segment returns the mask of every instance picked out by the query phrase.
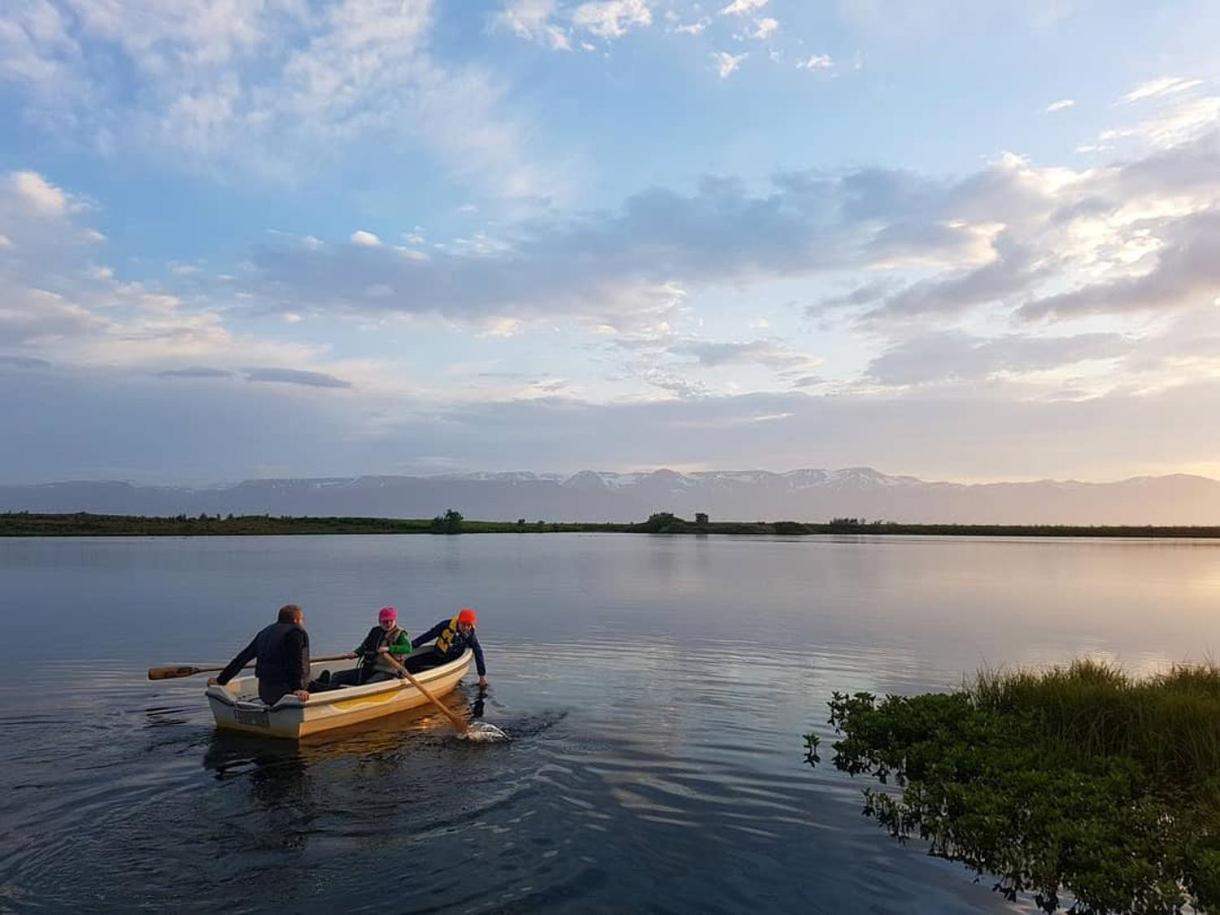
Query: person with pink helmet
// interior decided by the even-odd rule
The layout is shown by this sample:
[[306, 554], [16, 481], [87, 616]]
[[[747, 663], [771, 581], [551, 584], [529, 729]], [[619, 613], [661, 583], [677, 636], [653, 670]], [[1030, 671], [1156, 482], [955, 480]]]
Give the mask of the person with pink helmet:
[[345, 685], [357, 685], [391, 679], [400, 675], [397, 670], [386, 658], [387, 653], [401, 662], [412, 650], [412, 644], [407, 631], [398, 626], [397, 612], [394, 607], [386, 606], [379, 611], [378, 621], [355, 651], [360, 663], [355, 669], [338, 671], [329, 679], [324, 671], [320, 681], [324, 688]]

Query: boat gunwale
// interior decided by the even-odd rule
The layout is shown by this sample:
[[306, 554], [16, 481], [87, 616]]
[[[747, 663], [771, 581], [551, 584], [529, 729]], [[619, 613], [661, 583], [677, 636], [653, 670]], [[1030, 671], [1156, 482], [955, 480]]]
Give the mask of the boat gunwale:
[[[291, 693], [287, 693], [273, 705], [267, 706], [257, 699], [241, 699], [229, 691], [226, 685], [214, 685], [206, 687], [204, 695], [234, 708], [256, 706], [271, 713], [289, 710], [319, 708], [342, 701], [376, 695], [385, 692], [416, 688], [404, 677], [357, 686], [344, 687], [311, 694], [309, 700], [301, 701]], [[468, 666], [473, 656], [472, 650], [468, 648], [454, 660], [412, 675], [426, 686], [432, 681], [451, 674], [456, 668], [464, 664]], [[235, 678], [231, 683], [238, 684], [246, 680], [257, 682], [257, 676]]]

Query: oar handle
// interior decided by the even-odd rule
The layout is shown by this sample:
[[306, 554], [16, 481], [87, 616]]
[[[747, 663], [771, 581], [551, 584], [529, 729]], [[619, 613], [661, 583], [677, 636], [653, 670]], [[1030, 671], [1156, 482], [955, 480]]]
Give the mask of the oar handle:
[[[226, 668], [222, 666], [214, 666], [202, 667], [187, 665], [172, 665], [148, 668], [148, 680], [155, 680], [177, 678], [192, 676], [199, 673], [220, 671]], [[351, 659], [357, 656], [353, 653], [342, 654], [312, 658], [311, 662]], [[253, 666], [255, 661], [244, 666], [243, 670]]]
[[386, 652], [383, 656], [418, 690], [443, 713], [460, 733], [466, 732], [469, 727], [468, 723], [449, 709], [430, 691], [418, 680], [393, 656]]

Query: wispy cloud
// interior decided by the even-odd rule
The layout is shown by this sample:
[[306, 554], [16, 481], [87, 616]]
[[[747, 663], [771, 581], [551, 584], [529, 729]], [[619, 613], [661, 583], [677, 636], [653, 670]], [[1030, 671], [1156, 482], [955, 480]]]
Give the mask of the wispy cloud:
[[154, 0], [133, 0], [118, 6], [106, 0], [77, 0], [69, 17], [47, 3], [22, 4], [0, 30], [1, 78], [22, 88], [39, 120], [73, 130], [83, 143], [147, 155], [160, 154], [178, 166], [210, 172], [230, 171], [289, 180], [315, 172], [342, 151], [371, 136], [404, 147], [419, 143], [433, 151], [439, 164], [468, 179], [493, 180], [487, 190], [512, 197], [544, 194], [551, 183], [526, 149], [526, 131], [503, 111], [501, 82], [479, 66], [442, 66], [427, 46], [433, 18], [432, 0], [341, 0], [319, 9], [295, 2], [216, 4], [208, 0], [186, 0], [168, 5]]
[[1178, 93], [1195, 87], [1202, 84], [1202, 80], [1196, 79], [1186, 79], [1178, 77], [1161, 77], [1140, 84], [1121, 97], [1122, 102], [1131, 103]]
[[1074, 99], [1067, 98], [1063, 98], [1050, 103], [1044, 110], [1048, 113], [1052, 113], [1068, 109], [1075, 106], [1076, 103]]
[[1204, 95], [1194, 98], [1175, 99], [1154, 115], [1133, 125], [1103, 130], [1099, 135], [1099, 146], [1106, 147], [1120, 140], [1134, 140], [1164, 149], [1179, 146], [1212, 131], [1220, 119], [1220, 96]]
[[770, 0], [734, 0], [720, 10], [720, 15], [746, 15], [761, 9], [767, 5]]
[[679, 34], [698, 35], [703, 33], [710, 23], [710, 19], [704, 17], [693, 22], [685, 24], [674, 26], [672, 31]]
[[494, 22], [508, 29], [520, 38], [548, 46], [554, 50], [571, 50], [571, 40], [566, 31], [554, 21], [556, 10], [555, 0], [511, 0], [493, 18]]
[[745, 52], [735, 55], [729, 52], [717, 51], [710, 54], [715, 68], [720, 78], [725, 79], [737, 70], [748, 56]]
[[808, 371], [822, 362], [816, 357], [791, 350], [782, 340], [771, 338], [762, 340], [724, 342], [700, 340], [683, 341], [668, 348], [672, 353], [694, 357], [702, 366], [713, 367], [733, 365], [758, 365], [774, 369], [796, 369]]
[[813, 71], [824, 71], [834, 69], [835, 63], [829, 54], [824, 54], [818, 55], [816, 54], [800, 60], [796, 63], [796, 68]]
[[179, 369], [168, 369], [155, 372], [159, 377], [196, 379], [229, 378], [235, 373], [226, 370], [199, 366], [192, 366]]
[[649, 26], [652, 21], [651, 12], [646, 0], [590, 0], [577, 6], [570, 17], [575, 28], [605, 39], [613, 39], [620, 38], [633, 28]]
[[352, 383], [326, 373], [284, 368], [268, 367], [264, 368], [250, 368], [245, 371], [247, 381], [277, 383], [323, 388], [350, 388]]
[[774, 18], [766, 17], [756, 21], [754, 31], [750, 33], [748, 37], [757, 40], [766, 40], [776, 33], [779, 27], [778, 21]]
[[957, 331], [919, 335], [896, 345], [870, 362], [867, 374], [878, 383], [889, 385], [906, 385], [981, 380], [1007, 373], [1020, 374], [1060, 368], [1085, 361], [1117, 358], [1131, 352], [1132, 342], [1115, 333], [1092, 333], [1063, 337], [1033, 337], [1011, 334], [993, 338], [984, 338]]
[[562, 7], [553, 0], [509, 0], [491, 20], [497, 25], [506, 28], [519, 37], [561, 51], [571, 50], [576, 45], [583, 48], [586, 43], [581, 36], [608, 42], [620, 39], [633, 30], [649, 27], [652, 23], [652, 12], [647, 0], [594, 0]]

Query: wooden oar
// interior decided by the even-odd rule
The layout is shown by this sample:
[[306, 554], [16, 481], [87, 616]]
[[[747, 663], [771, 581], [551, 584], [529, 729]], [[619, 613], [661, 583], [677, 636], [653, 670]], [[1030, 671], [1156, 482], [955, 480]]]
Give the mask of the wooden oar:
[[387, 652], [382, 654], [404, 677], [445, 715], [459, 732], [464, 734], [469, 729], [469, 724], [463, 719], [448, 708], [401, 664]]
[[[175, 666], [151, 667], [148, 671], [148, 679], [155, 680], [185, 677], [206, 672], [214, 672], [224, 670], [226, 666], [201, 667], [181, 665]], [[358, 655], [351, 653], [337, 655], [311, 658], [311, 662], [351, 659]], [[247, 668], [253, 666], [255, 662], [251, 662], [244, 667]]]

